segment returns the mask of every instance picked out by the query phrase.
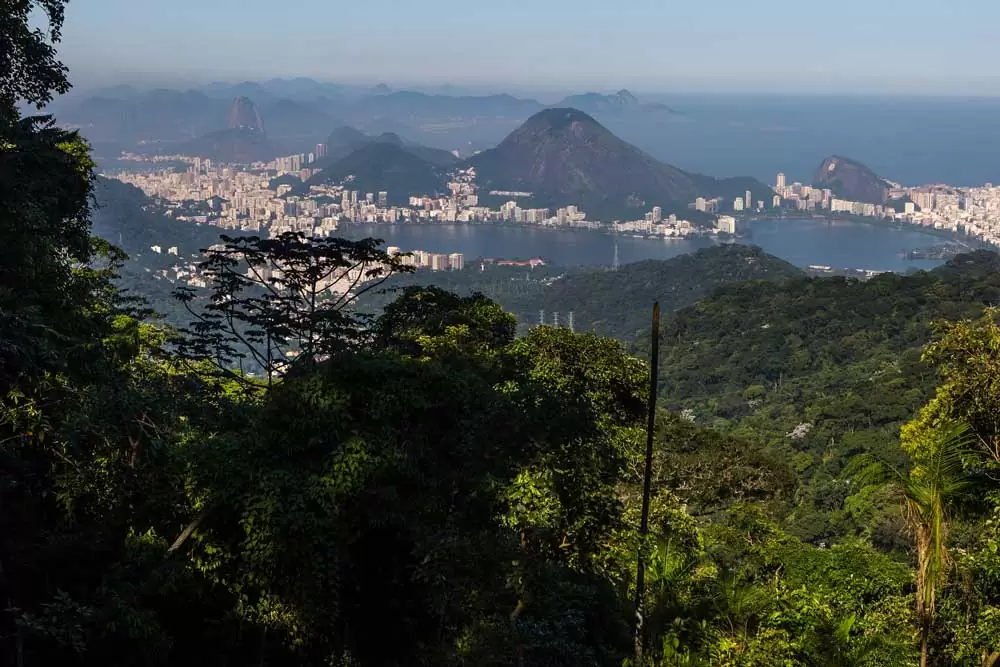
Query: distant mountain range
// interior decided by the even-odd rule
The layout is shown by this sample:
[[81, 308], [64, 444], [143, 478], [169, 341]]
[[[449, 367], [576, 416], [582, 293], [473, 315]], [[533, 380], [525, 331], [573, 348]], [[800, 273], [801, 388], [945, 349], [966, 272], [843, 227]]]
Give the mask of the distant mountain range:
[[[548, 108], [534, 115], [495, 147], [461, 162], [442, 151], [408, 144], [394, 134], [371, 137], [350, 128], [338, 128], [328, 140], [333, 151], [331, 163], [309, 183], [339, 183], [351, 175], [356, 178], [350, 188], [372, 192], [385, 189], [393, 197], [446, 192], [446, 176], [450, 167], [474, 167], [483, 202], [491, 190], [530, 191], [532, 198], [520, 202], [524, 208], [577, 205], [594, 217], [639, 217], [656, 205], [669, 212], [687, 213], [687, 205], [699, 197], [725, 197], [728, 202], [750, 190], [754, 199], [768, 200], [774, 191], [752, 178], [717, 179], [684, 171], [659, 161], [618, 137], [581, 110]], [[341, 153], [355, 146], [361, 147], [340, 158]]]
[[678, 113], [668, 106], [660, 104], [641, 104], [636, 96], [627, 90], [623, 89], [612, 95], [605, 95], [597, 93], [587, 93], [570, 96], [562, 100], [554, 107], [574, 108], [592, 115], [606, 115], [619, 116], [627, 114], [671, 115]]
[[[353, 174], [357, 188], [369, 191], [387, 190], [393, 198], [419, 192], [444, 192], [446, 171], [459, 164], [475, 167], [483, 190], [525, 190], [535, 195], [521, 205], [552, 208], [575, 203], [595, 217], [637, 217], [657, 204], [667, 212], [685, 212], [695, 197], [723, 197], [729, 203], [749, 190], [754, 200], [770, 200], [771, 189], [752, 178], [717, 179], [685, 171], [660, 161], [619, 138], [595, 118], [607, 118], [617, 125], [669, 118], [676, 113], [665, 105], [645, 104], [626, 89], [613, 94], [585, 93], [562, 100], [583, 108], [548, 107], [535, 100], [506, 95], [458, 96], [391, 90], [386, 86], [364, 89], [317, 83], [307, 78], [232, 85], [213, 84], [198, 91], [139, 91], [125, 87], [105, 90], [98, 96], [85, 98], [56, 112], [61, 122], [79, 126], [90, 141], [126, 148], [148, 139], [142, 149], [162, 153], [181, 152], [228, 162], [264, 161], [283, 154], [313, 152], [317, 143], [326, 143], [326, 155], [313, 165], [324, 170], [311, 182], [337, 182]], [[439, 147], [440, 137], [482, 136], [503, 130], [498, 145], [460, 161], [450, 151]]]
[[[275, 145], [284, 152], [306, 152], [323, 140], [333, 126], [348, 125], [373, 134], [392, 132], [449, 150], [462, 147], [492, 145], [546, 105], [536, 100], [508, 95], [456, 95], [392, 90], [381, 84], [372, 88], [321, 83], [301, 78], [227, 84], [211, 84], [197, 90], [179, 91], [162, 89], [143, 91], [127, 86], [108, 87], [86, 96], [71, 95], [53, 105], [52, 110], [62, 123], [78, 128], [94, 144], [118, 144], [130, 149], [140, 142], [153, 142], [167, 146], [225, 128], [235, 98], [249, 101]], [[556, 106], [569, 106], [618, 123], [656, 123], [677, 115], [666, 105], [644, 104], [626, 90], [609, 95], [592, 92], [568, 97]]]
[[144, 149], [171, 152], [184, 142], [227, 128], [234, 129], [239, 126], [257, 129], [258, 121], [281, 152], [288, 153], [305, 150], [319, 141], [338, 122], [318, 103], [277, 100], [260, 104], [250, 98], [214, 98], [197, 91], [180, 92], [167, 90], [155, 90], [118, 97], [95, 96], [83, 99], [69, 106], [57, 106], [53, 109], [60, 123], [79, 129], [87, 139], [96, 144], [115, 144], [129, 150]]

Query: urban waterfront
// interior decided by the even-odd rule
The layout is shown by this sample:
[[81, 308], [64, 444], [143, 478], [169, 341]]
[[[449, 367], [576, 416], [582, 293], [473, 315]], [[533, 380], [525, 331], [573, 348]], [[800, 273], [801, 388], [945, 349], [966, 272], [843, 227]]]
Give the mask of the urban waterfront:
[[[609, 234], [587, 230], [571, 230], [524, 226], [485, 224], [342, 224], [337, 234], [350, 238], [375, 237], [404, 250], [419, 249], [436, 253], [462, 253], [468, 262], [480, 257], [515, 259], [542, 258], [555, 265], [568, 266], [613, 264], [616, 244], [620, 264], [651, 259], [667, 259], [719, 243], [711, 238], [672, 239], [668, 240]], [[903, 251], [940, 244], [941, 237], [912, 228], [853, 221], [829, 221], [813, 219], [754, 220], [748, 223], [749, 235], [736, 242], [757, 245], [767, 252], [799, 266], [820, 265], [840, 269], [861, 269], [902, 272], [912, 269], [929, 269], [940, 264], [941, 260], [905, 260], [902, 255]]]

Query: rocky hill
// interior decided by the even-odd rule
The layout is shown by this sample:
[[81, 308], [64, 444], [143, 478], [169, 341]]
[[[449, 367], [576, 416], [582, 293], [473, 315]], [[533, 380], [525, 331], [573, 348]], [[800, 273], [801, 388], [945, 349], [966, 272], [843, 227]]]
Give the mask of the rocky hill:
[[626, 89], [622, 89], [615, 93], [609, 95], [591, 92], [568, 96], [555, 106], [559, 108], [574, 108], [593, 115], [603, 116], [637, 115], [669, 115], [678, 113], [666, 105], [658, 104], [643, 104], [636, 96]]
[[328, 137], [326, 143], [327, 155], [318, 163], [321, 168], [331, 165], [363, 147], [376, 143], [392, 144], [436, 166], [443, 167], [453, 165], [459, 161], [453, 154], [443, 149], [433, 148], [408, 141], [395, 133], [387, 132], [377, 135], [366, 134], [352, 127], [343, 126], [335, 129]]
[[687, 172], [659, 161], [636, 147], [620, 139], [590, 116], [574, 108], [552, 108], [534, 115], [496, 147], [469, 158], [469, 164], [475, 167], [482, 190], [499, 189], [533, 192], [537, 203], [550, 206], [576, 204], [595, 216], [640, 216], [654, 206], [686, 212], [687, 204], [699, 197], [723, 196], [727, 198], [743, 195], [750, 188], [754, 199], [769, 199], [772, 192], [768, 187], [752, 179], [734, 179], [720, 180]]
[[353, 176], [347, 187], [364, 192], [388, 191], [391, 204], [405, 204], [412, 194], [432, 194], [445, 191], [445, 175], [442, 169], [410, 151], [407, 147], [386, 141], [374, 141], [363, 146], [325, 168], [309, 180], [306, 185], [325, 183], [338, 184]]
[[848, 200], [877, 204], [884, 204], [888, 201], [889, 185], [872, 170], [859, 162], [837, 155], [826, 158], [819, 167], [814, 178], [814, 186], [831, 190], [836, 197]]
[[230, 109], [228, 120], [228, 127], [231, 129], [251, 129], [260, 132], [264, 130], [262, 119], [254, 103], [248, 97], [242, 96], [238, 96], [234, 101]]

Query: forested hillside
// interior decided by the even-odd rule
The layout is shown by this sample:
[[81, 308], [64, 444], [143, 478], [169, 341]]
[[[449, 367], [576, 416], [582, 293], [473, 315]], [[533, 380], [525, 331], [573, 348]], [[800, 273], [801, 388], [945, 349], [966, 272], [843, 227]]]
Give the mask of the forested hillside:
[[[379, 289], [408, 269], [375, 240], [311, 239], [291, 233], [268, 239], [238, 238], [207, 252], [208, 295], [185, 328], [168, 333], [134, 309], [117, 282], [121, 254], [92, 235], [93, 166], [82, 138], [42, 118], [21, 118], [17, 102], [43, 105], [69, 86], [55, 53], [65, 2], [16, 2], [1, 22], [0, 78], [0, 648], [2, 665], [360, 667], [682, 667], [883, 667], [895, 665], [994, 667], [1000, 659], [1000, 349], [998, 258], [986, 252], [963, 256], [934, 273], [860, 281], [795, 277], [766, 282], [794, 270], [751, 249], [734, 248], [680, 261], [716, 267], [706, 276], [751, 281], [701, 286], [695, 277], [659, 284], [661, 265], [635, 268], [637, 302], [616, 312], [629, 323], [658, 295], [669, 308], [718, 291], [663, 318], [660, 405], [647, 423], [651, 371], [642, 358], [652, 340], [636, 343], [636, 356], [614, 339], [544, 325], [517, 337], [517, 319], [489, 298], [410, 284], [372, 315], [352, 307], [359, 291]], [[365, 277], [349, 294], [330, 290], [327, 281]], [[602, 276], [609, 294], [630, 277]], [[176, 294], [182, 306], [202, 297], [183, 288]]]
[[[188, 313], [172, 295], [178, 285], [173, 268], [195, 264], [202, 260], [202, 250], [220, 242], [221, 234], [239, 236], [241, 232], [175, 219], [164, 214], [164, 207], [133, 186], [108, 178], [97, 178], [95, 189], [92, 233], [124, 251], [128, 258], [121, 263], [115, 283], [118, 288], [134, 296], [142, 297], [146, 304], [166, 322], [174, 326], [182, 326], [188, 322]], [[177, 249], [176, 256], [168, 252], [171, 246]], [[154, 252], [151, 246], [160, 246], [161, 253]]]
[[579, 267], [567, 269], [543, 266], [534, 268], [491, 266], [481, 267], [472, 261], [464, 271], [445, 273], [421, 272], [397, 276], [386, 283], [387, 293], [370, 295], [360, 306], [378, 310], [392, 297], [392, 290], [414, 285], [435, 285], [464, 294], [480, 293], [495, 301], [517, 317], [522, 333], [538, 322], [540, 311], [544, 311], [547, 323], [552, 324], [554, 314], [559, 313], [563, 325], [567, 325], [569, 313], [573, 313], [575, 330], [610, 336], [625, 342], [632, 342], [649, 330], [649, 304], [658, 300], [665, 311], [683, 308], [712, 293], [717, 287], [732, 282], [761, 280], [776, 281], [804, 275], [801, 270], [752, 246], [721, 245], [662, 261], [652, 260], [625, 265], [615, 272], [607, 268]]
[[[923, 346], [930, 341], [934, 321], [980, 317], [985, 307], [1000, 302], [1000, 260], [995, 253], [980, 251], [959, 257], [935, 271], [904, 276], [885, 274], [866, 281], [837, 278], [799, 278], [780, 283], [740, 283], [721, 287], [715, 294], [667, 319], [662, 330], [661, 397], [665, 406], [675, 411], [688, 410], [695, 422], [753, 439], [764, 450], [793, 463], [804, 485], [785, 519], [795, 534], [817, 543], [887, 528], [877, 521], [896, 521], [896, 517], [874, 517], [844, 503], [851, 491], [840, 478], [843, 468], [856, 454], [871, 453], [905, 466], [905, 456], [899, 447], [899, 429], [933, 394], [938, 378], [921, 357]], [[648, 354], [649, 333], [634, 346], [638, 355]]]

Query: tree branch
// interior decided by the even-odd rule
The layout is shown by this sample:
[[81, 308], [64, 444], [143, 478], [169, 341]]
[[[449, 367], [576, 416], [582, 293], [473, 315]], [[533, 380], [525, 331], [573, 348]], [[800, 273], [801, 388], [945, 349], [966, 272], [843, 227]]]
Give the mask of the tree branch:
[[166, 552], [166, 558], [170, 557], [182, 547], [183, 545], [199, 527], [211, 512], [212, 507], [206, 507], [187, 525]]

